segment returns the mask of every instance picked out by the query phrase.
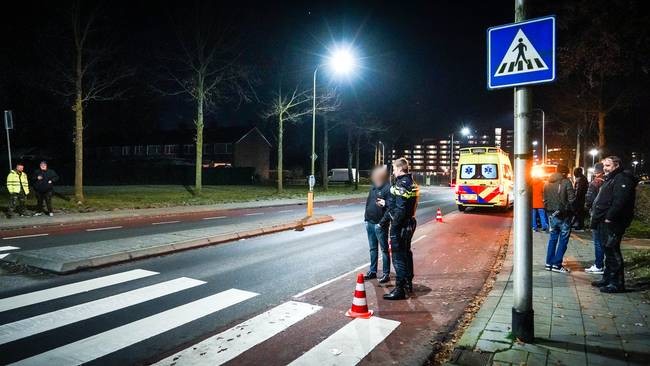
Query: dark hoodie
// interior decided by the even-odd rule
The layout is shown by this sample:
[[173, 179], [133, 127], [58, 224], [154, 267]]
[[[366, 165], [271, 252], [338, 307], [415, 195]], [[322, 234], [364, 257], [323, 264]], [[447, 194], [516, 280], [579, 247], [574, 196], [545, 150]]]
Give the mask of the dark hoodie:
[[591, 225], [593, 229], [601, 222], [607, 219], [611, 222], [610, 226], [617, 232], [623, 232], [630, 224], [634, 215], [634, 210], [637, 181], [635, 177], [628, 172], [619, 167], [604, 177], [604, 181], [593, 204], [592, 219]]
[[557, 172], [550, 176], [548, 181], [545, 185], [543, 194], [544, 198], [544, 204], [545, 208], [550, 215], [556, 214], [556, 216], [565, 217], [572, 212], [572, 206], [576, 198], [572, 183], [564, 174]]

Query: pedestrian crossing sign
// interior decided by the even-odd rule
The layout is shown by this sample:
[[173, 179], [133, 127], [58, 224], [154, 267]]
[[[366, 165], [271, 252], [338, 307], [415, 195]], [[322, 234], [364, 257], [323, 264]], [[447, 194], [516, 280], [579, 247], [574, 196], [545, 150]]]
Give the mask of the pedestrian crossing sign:
[[488, 89], [494, 89], [550, 82], [555, 81], [555, 16], [548, 16], [526, 21], [489, 28], [487, 32], [488, 54], [487, 66], [488, 80]]

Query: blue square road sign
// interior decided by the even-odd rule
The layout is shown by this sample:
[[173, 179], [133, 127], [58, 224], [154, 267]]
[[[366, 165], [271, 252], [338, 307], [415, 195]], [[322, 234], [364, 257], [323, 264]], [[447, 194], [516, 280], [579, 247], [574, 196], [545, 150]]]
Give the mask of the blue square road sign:
[[555, 51], [555, 16], [542, 17], [521, 22], [492, 27], [487, 30], [487, 47], [488, 51], [487, 62], [488, 89], [495, 89], [551, 82], [555, 80], [556, 74]]

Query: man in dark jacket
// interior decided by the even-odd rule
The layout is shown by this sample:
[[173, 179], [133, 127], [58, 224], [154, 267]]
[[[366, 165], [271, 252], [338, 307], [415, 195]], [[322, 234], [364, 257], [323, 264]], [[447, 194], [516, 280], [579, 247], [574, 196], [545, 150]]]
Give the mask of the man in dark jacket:
[[592, 211], [591, 227], [597, 231], [604, 248], [605, 258], [605, 268], [602, 280], [593, 282], [592, 285], [599, 287], [601, 292], [616, 293], [625, 291], [624, 276], [624, 263], [620, 248], [620, 243], [625, 230], [630, 224], [633, 218], [634, 212], [636, 180], [634, 176], [623, 170], [621, 159], [615, 156], [609, 156], [602, 161], [605, 174], [604, 181], [597, 196], [594, 201]]
[[411, 241], [417, 224], [415, 216], [419, 195], [419, 189], [409, 172], [408, 162], [404, 157], [393, 161], [392, 167], [395, 181], [390, 190], [390, 199], [388, 211], [388, 217], [384, 217], [380, 223], [382, 225], [390, 220], [390, 237], [392, 248], [393, 263], [397, 277], [395, 287], [389, 294], [385, 294], [383, 298], [389, 300], [401, 300], [406, 298], [406, 292], [413, 292], [413, 286], [412, 281], [414, 277], [413, 262], [413, 255], [411, 249]]
[[[34, 172], [33, 185], [37, 200], [37, 212], [35, 215], [41, 215], [45, 213], [50, 216], [53, 216], [52, 199], [54, 183], [58, 181], [59, 177], [54, 170], [48, 168], [48, 165], [46, 161], [40, 161], [39, 169]], [[47, 208], [47, 212], [43, 209], [44, 202]]]
[[575, 193], [572, 184], [567, 177], [569, 170], [565, 165], [559, 165], [556, 172], [550, 176], [548, 182], [545, 184], [543, 193], [545, 209], [549, 215], [549, 225], [550, 233], [547, 247], [546, 264], [545, 269], [562, 273], [569, 273], [569, 269], [563, 266], [563, 258], [567, 249], [569, 238], [571, 233], [572, 211], [575, 200]]
[[574, 186], [575, 194], [576, 198], [574, 204], [574, 229], [577, 231], [583, 231], [584, 229], [585, 212], [584, 208], [585, 202], [585, 198], [588, 188], [588, 182], [586, 177], [583, 173], [583, 169], [580, 167], [576, 167], [573, 172], [574, 180]]
[[378, 256], [378, 247], [381, 247], [382, 257], [382, 276], [378, 283], [386, 283], [390, 281], [390, 257], [388, 245], [388, 222], [379, 223], [387, 213], [386, 201], [389, 200], [390, 188], [387, 171], [385, 167], [381, 166], [374, 169], [371, 176], [372, 186], [368, 195], [366, 205], [364, 217], [370, 252], [370, 268], [368, 272], [365, 276], [366, 280], [377, 278]]
[[[585, 198], [585, 209], [591, 214], [594, 201], [604, 181], [604, 176], [603, 163], [598, 162], [594, 166], [594, 173], [593, 178], [589, 185]], [[595, 263], [590, 267], [585, 269], [585, 272], [595, 274], [604, 274], [604, 254], [602, 244], [599, 236], [597, 230], [592, 230], [592, 239], [594, 243], [595, 257]]]

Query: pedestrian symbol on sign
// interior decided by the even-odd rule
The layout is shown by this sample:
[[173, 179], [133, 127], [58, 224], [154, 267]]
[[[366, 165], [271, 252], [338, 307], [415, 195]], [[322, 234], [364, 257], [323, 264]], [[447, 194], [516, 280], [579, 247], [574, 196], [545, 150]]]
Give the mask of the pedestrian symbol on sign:
[[497, 77], [522, 73], [546, 70], [549, 68], [548, 67], [533, 45], [520, 28], [516, 34], [508, 50], [504, 56], [494, 76]]

